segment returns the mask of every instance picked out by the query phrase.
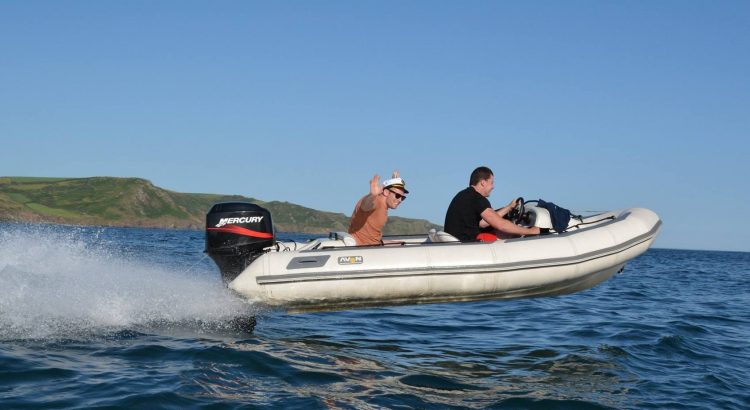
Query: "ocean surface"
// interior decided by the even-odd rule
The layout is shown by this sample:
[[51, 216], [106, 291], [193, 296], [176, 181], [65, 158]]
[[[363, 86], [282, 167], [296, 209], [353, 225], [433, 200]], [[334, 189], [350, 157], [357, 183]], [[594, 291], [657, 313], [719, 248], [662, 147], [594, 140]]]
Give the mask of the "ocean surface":
[[[592, 289], [561, 297], [395, 307], [312, 314], [288, 314], [282, 311], [261, 309], [227, 291], [213, 262], [203, 254], [204, 234], [200, 231], [101, 228], [0, 224], [0, 408], [182, 408], [476, 409], [746, 409], [750, 407], [750, 253], [652, 249], [629, 263], [623, 272]], [[285, 239], [306, 239], [304, 235], [282, 234]]]

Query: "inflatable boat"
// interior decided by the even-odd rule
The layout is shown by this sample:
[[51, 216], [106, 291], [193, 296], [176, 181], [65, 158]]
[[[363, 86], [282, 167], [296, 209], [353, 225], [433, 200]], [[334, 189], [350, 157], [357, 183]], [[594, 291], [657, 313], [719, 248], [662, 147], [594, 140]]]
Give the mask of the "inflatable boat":
[[462, 243], [447, 233], [433, 230], [422, 235], [387, 236], [379, 246], [356, 246], [354, 239], [347, 233], [337, 232], [306, 242], [276, 241], [269, 211], [255, 204], [236, 202], [215, 204], [206, 216], [206, 251], [217, 264], [228, 287], [248, 299], [294, 312], [333, 310], [393, 305], [549, 296], [571, 293], [590, 288], [624, 269], [625, 264], [648, 249], [660, 231], [661, 221], [654, 212], [643, 208], [633, 208], [571, 218], [566, 228], [555, 231], [547, 209], [520, 201], [514, 222], [529, 226], [538, 226], [548, 234], [487, 242]]

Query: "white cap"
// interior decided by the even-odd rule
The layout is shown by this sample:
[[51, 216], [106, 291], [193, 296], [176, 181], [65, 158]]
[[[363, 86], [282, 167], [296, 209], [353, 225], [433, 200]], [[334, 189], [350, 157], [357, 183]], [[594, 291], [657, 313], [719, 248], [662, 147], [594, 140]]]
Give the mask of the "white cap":
[[409, 193], [409, 192], [405, 187], [405, 182], [402, 178], [398, 177], [394, 178], [393, 178], [386, 180], [383, 184], [384, 188], [397, 187], [402, 189], [404, 193]]

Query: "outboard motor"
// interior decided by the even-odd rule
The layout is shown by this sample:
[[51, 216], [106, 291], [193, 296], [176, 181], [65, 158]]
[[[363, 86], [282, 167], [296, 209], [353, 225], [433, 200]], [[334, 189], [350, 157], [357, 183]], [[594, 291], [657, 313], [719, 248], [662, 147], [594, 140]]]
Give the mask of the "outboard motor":
[[215, 203], [206, 216], [206, 246], [205, 251], [214, 261], [218, 265], [225, 283], [231, 282], [253, 261], [265, 252], [264, 249], [274, 244], [275, 239], [270, 211], [255, 204], [244, 202]]

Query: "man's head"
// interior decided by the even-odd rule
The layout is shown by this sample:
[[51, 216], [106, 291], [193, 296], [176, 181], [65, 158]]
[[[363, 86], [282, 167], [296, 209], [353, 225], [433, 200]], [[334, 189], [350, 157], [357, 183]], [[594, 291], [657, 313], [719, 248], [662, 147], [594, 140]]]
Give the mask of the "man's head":
[[470, 185], [479, 193], [485, 197], [488, 197], [494, 188], [494, 174], [489, 168], [484, 166], [480, 166], [474, 170], [471, 174], [470, 179]]
[[383, 195], [385, 195], [388, 208], [395, 209], [406, 199], [406, 194], [410, 193], [405, 187], [405, 181], [399, 177], [394, 177], [384, 182]]

